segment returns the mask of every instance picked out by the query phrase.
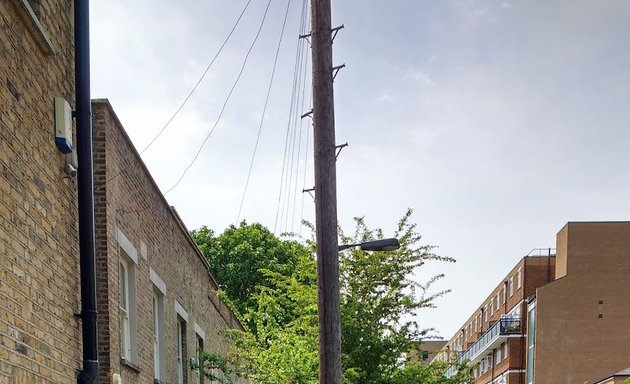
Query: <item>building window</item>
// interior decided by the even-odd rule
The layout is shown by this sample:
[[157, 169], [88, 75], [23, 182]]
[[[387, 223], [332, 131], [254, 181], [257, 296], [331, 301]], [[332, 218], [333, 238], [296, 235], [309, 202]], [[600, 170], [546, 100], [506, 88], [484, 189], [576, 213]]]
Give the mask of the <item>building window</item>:
[[527, 384], [532, 384], [534, 375], [534, 365], [535, 331], [535, 307], [532, 307], [528, 314], [528, 331], [527, 338], [528, 342], [527, 359], [527, 368], [526, 372]]
[[483, 311], [483, 322], [485, 323], [488, 319], [488, 304], [486, 304]]
[[475, 316], [475, 319], [473, 321], [473, 327], [475, 333], [477, 330], [477, 320]]
[[[201, 354], [204, 349], [204, 340], [202, 336], [198, 333], [196, 333], [196, 350], [198, 365], [201, 366], [202, 360], [201, 359]], [[203, 384], [204, 382], [204, 376], [203, 376], [201, 371], [201, 367], [197, 368], [197, 384]]]
[[508, 342], [505, 342], [503, 345], [503, 358], [506, 359], [507, 359], [508, 355]]
[[517, 286], [516, 289], [520, 289], [522, 285], [522, 277], [521, 268], [519, 268], [517, 272], [516, 278], [517, 282]]
[[120, 248], [119, 271], [119, 302], [120, 340], [121, 346], [120, 355], [122, 360], [129, 363], [136, 364], [138, 359], [137, 350], [137, 334], [136, 323], [137, 319], [136, 296], [136, 267], [133, 260], [125, 250]]
[[154, 370], [154, 377], [157, 381], [161, 381], [163, 379], [165, 370], [164, 361], [165, 354], [164, 353], [165, 348], [164, 341], [164, 295], [155, 286], [153, 289], [153, 348]]
[[511, 297], [513, 296], [514, 292], [514, 276], [511, 276], [508, 283], [509, 295]]
[[177, 316], [177, 364], [178, 380], [178, 384], [186, 384], [187, 380], [186, 379], [186, 321], [179, 316]]
[[495, 355], [495, 365], [497, 365], [501, 362], [502, 358], [502, 346], [503, 348], [502, 344], [497, 350], [496, 348]]
[[497, 292], [495, 299], [495, 301], [497, 310], [498, 312], [500, 304], [499, 301], [499, 292]]

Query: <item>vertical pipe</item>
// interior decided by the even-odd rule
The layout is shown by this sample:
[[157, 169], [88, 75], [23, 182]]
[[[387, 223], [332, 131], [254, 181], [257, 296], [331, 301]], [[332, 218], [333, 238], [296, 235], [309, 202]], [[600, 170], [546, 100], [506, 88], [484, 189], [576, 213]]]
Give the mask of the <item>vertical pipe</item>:
[[335, 139], [332, 57], [331, 15], [331, 0], [311, 0], [312, 26], [311, 32], [312, 42], [313, 102], [314, 137], [314, 167], [315, 189], [318, 291], [319, 341], [319, 384], [341, 384], [341, 339], [339, 299], [339, 271], [337, 221]]
[[77, 381], [81, 384], [96, 383], [98, 374], [97, 319], [95, 254], [94, 195], [91, 108], [90, 82], [89, 21], [89, 0], [74, 0], [75, 51], [76, 123], [77, 138], [78, 182], [79, 236], [81, 289], [82, 348], [83, 356], [83, 369], [79, 374]]

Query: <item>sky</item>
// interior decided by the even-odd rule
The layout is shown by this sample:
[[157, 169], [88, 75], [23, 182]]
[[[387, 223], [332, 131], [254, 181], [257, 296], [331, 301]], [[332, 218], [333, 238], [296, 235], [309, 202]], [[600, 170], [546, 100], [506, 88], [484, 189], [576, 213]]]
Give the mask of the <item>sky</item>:
[[[630, 38], [630, 3], [624, 0], [392, 0], [332, 1], [333, 26], [345, 25], [334, 38], [334, 65], [346, 64], [335, 76], [336, 141], [347, 144], [337, 159], [338, 220], [346, 232], [352, 229], [353, 217], [365, 216], [369, 226], [380, 227], [389, 237], [407, 208], [414, 208], [413, 218], [426, 244], [436, 245], [436, 253], [457, 259], [456, 264], [428, 263], [420, 268], [415, 278], [421, 282], [440, 272], [446, 275], [433, 289], [452, 291], [435, 302], [437, 308], [420, 311], [417, 318], [421, 326], [435, 328], [442, 337], [449, 338], [523, 256], [535, 248], [555, 248], [555, 234], [569, 221], [630, 221]], [[193, 94], [142, 157], [159, 186], [179, 213], [190, 230], [205, 225], [219, 233], [237, 221], [260, 222], [276, 233], [291, 232], [309, 237], [299, 220], [314, 220], [314, 199], [300, 191], [313, 187], [311, 120], [298, 118], [310, 109], [309, 44], [297, 36], [308, 33], [308, 21], [302, 28], [303, 0], [251, 0], [236, 27]], [[99, 0], [91, 5], [91, 65], [93, 98], [108, 98], [139, 152], [148, 145], [180, 107], [228, 37], [247, 1], [187, 0]]]

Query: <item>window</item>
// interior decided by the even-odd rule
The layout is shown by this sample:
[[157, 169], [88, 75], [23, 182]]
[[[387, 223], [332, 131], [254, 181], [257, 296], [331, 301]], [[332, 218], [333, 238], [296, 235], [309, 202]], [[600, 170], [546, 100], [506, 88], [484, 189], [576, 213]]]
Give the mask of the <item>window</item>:
[[121, 356], [130, 361], [131, 351], [130, 333], [129, 302], [129, 269], [127, 263], [121, 260], [119, 270], [119, 282], [120, 286], [119, 293], [120, 297], [119, 300], [120, 322], [121, 344]]
[[495, 350], [495, 365], [497, 365], [501, 362], [502, 358], [501, 354], [502, 352], [502, 346], [503, 348], [502, 344], [498, 349]]
[[422, 351], [422, 355], [421, 356], [422, 362], [428, 362], [429, 358], [429, 352], [427, 351]]
[[179, 316], [177, 316], [177, 364], [178, 380], [178, 384], [184, 384], [187, 382], [186, 377], [186, 321]]
[[133, 252], [127, 252], [121, 244], [120, 250], [119, 267], [119, 311], [120, 353], [121, 359], [125, 362], [133, 364], [137, 364], [138, 360], [136, 323], [137, 319], [136, 296], [136, 266], [132, 257]]
[[534, 366], [534, 362], [535, 334], [535, 307], [533, 307], [529, 310], [528, 317], [528, 329], [527, 340], [528, 342], [526, 374], [527, 382], [529, 384], [533, 383]]
[[159, 381], [163, 379], [164, 373], [164, 304], [164, 295], [154, 286], [153, 293], [153, 347], [154, 369], [154, 378]]
[[[204, 349], [204, 340], [202, 336], [198, 333], [196, 333], [196, 351], [198, 364], [201, 365], [201, 353]], [[204, 378], [201, 372], [201, 368], [197, 368], [197, 384], [203, 384], [204, 380]]]
[[497, 292], [495, 299], [495, 300], [497, 311], [499, 311], [499, 305], [500, 307], [499, 298], [499, 292]]
[[522, 275], [521, 271], [522, 271], [520, 267], [517, 272], [517, 289], [520, 289], [522, 285], [522, 280], [521, 275]]
[[473, 328], [476, 333], [477, 330], [477, 321], [476, 317], [473, 321]]
[[508, 283], [509, 295], [511, 297], [513, 296], [514, 292], [514, 276], [511, 276]]
[[505, 342], [503, 345], [503, 358], [506, 359], [507, 359], [508, 355], [508, 343], [510, 342]]
[[486, 322], [488, 318], [488, 304], [486, 304], [483, 311], [483, 322]]

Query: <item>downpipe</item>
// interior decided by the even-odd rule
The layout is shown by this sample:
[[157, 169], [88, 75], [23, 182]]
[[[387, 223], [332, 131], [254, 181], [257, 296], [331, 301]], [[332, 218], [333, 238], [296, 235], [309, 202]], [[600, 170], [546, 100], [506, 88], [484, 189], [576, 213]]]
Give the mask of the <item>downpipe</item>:
[[77, 139], [77, 147], [78, 171], [77, 177], [78, 187], [78, 199], [81, 299], [82, 342], [83, 368], [79, 373], [77, 380], [78, 384], [93, 384], [98, 382], [97, 308], [96, 291], [95, 244], [93, 164], [90, 77], [89, 24], [89, 0], [74, 0], [75, 81], [76, 99], [75, 108]]

